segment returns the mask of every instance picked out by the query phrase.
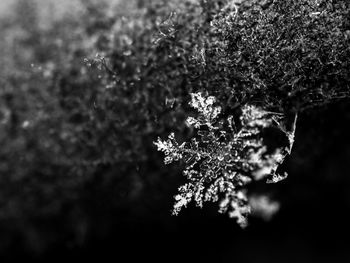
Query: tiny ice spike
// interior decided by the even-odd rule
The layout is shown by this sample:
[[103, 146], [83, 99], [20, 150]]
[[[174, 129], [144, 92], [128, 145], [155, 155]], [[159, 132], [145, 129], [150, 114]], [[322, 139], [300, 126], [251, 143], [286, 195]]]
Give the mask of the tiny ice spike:
[[186, 124], [195, 128], [196, 134], [190, 141], [180, 144], [176, 141], [174, 133], [171, 133], [166, 141], [159, 139], [154, 143], [165, 155], [164, 164], [169, 164], [175, 161], [183, 160], [185, 164], [183, 175], [187, 177], [188, 183], [179, 187], [179, 192], [175, 197], [175, 202], [172, 214], [176, 215], [193, 200], [197, 206], [202, 207], [204, 202], [219, 202], [219, 212], [228, 214], [230, 218], [234, 218], [241, 227], [247, 226], [247, 216], [251, 213], [251, 208], [247, 194], [246, 187], [251, 181], [265, 179], [269, 182], [276, 182], [287, 177], [276, 175], [276, 170], [290, 151], [292, 147], [293, 139], [287, 140], [291, 143], [286, 147], [277, 149], [272, 153], [268, 153], [261, 134], [263, 129], [274, 126], [280, 129], [289, 138], [294, 138], [294, 130], [288, 133], [279, 122], [283, 117], [279, 114], [265, 111], [257, 107], [250, 105], [243, 106], [240, 118], [240, 125], [235, 125], [233, 116], [220, 120], [221, 107], [216, 106], [216, 100], [214, 96], [205, 97], [200, 93], [192, 93], [190, 104], [198, 113], [198, 117], [188, 117]]

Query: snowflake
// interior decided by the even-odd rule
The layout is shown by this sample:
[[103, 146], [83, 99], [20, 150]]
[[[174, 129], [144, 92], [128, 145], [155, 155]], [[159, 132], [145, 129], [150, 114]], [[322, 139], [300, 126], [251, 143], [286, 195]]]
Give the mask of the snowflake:
[[[221, 107], [216, 105], [216, 100], [214, 96], [205, 97], [200, 93], [193, 93], [189, 105], [198, 111], [198, 117], [187, 117], [186, 124], [196, 129], [196, 135], [188, 142], [184, 142], [180, 145], [176, 140], [174, 133], [170, 134], [167, 140], [163, 141], [159, 138], [154, 144], [165, 154], [164, 164], [169, 164], [175, 161], [183, 160], [186, 164], [182, 174], [188, 179], [188, 183], [179, 187], [179, 192], [175, 197], [175, 202], [172, 214], [176, 215], [193, 200], [197, 206], [202, 207], [205, 202], [219, 202], [219, 212], [228, 214], [230, 218], [235, 218], [238, 224], [244, 228], [247, 224], [247, 217], [251, 211], [246, 186], [252, 181], [266, 179], [270, 182], [277, 182], [284, 178], [276, 174], [276, 170], [290, 152], [294, 138], [294, 130], [288, 133], [279, 122], [283, 118], [278, 114], [265, 111], [253, 105], [243, 105], [239, 128], [235, 126], [233, 115], [225, 119], [220, 119]], [[278, 148], [272, 153], [268, 153], [262, 135], [262, 130], [272, 126], [277, 127], [285, 133], [290, 143], [289, 147]]]

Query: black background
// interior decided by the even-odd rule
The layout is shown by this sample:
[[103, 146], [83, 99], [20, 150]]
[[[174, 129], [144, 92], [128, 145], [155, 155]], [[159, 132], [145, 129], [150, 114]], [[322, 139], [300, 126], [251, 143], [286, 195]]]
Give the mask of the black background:
[[[112, 186], [86, 189], [87, 195], [85, 205], [95, 220], [89, 225], [89, 235], [78, 245], [70, 245], [68, 237], [60, 238], [56, 231], [52, 238], [56, 240], [48, 249], [33, 251], [33, 244], [25, 244], [20, 239], [2, 252], [2, 257], [10, 262], [19, 259], [32, 260], [36, 262], [71, 260], [87, 261], [92, 259], [98, 261], [106, 260], [120, 262], [148, 261], [153, 262], [308, 262], [349, 262], [349, 217], [350, 197], [349, 186], [350, 182], [348, 169], [349, 161], [349, 137], [350, 105], [347, 100], [333, 105], [311, 110], [300, 115], [297, 127], [295, 147], [293, 153], [286, 163], [285, 168], [289, 173], [288, 179], [277, 184], [268, 186], [264, 190], [272, 192], [275, 199], [281, 202], [281, 209], [269, 223], [251, 217], [249, 227], [243, 230], [238, 227], [233, 220], [216, 212], [216, 205], [210, 205], [202, 210], [192, 206], [186, 209], [177, 217], [171, 215], [172, 196], [176, 191], [181, 174], [171, 176], [169, 180], [155, 180], [131, 203], [122, 203], [117, 207], [108, 202], [113, 196]], [[50, 231], [50, 228], [65, 228], [59, 218], [45, 219], [43, 221], [43, 231]], [[2, 237], [11, 229], [1, 230]], [[4, 226], [12, 225], [8, 222]]]

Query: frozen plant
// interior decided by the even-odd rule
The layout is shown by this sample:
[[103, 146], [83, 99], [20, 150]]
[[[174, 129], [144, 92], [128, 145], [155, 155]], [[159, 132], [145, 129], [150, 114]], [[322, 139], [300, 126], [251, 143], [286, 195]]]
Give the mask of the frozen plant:
[[[242, 106], [242, 113], [239, 119], [240, 124], [235, 125], [234, 116], [220, 119], [221, 107], [216, 105], [215, 96], [206, 97], [199, 93], [192, 93], [190, 104], [198, 113], [197, 117], [188, 117], [186, 122], [189, 127], [193, 127], [196, 131], [195, 136], [188, 142], [178, 143], [173, 132], [169, 135], [167, 140], [158, 139], [155, 143], [158, 149], [165, 154], [164, 164], [169, 164], [175, 161], [183, 160], [186, 164], [183, 173], [189, 182], [179, 187], [179, 192], [175, 197], [175, 202], [172, 214], [178, 215], [182, 207], [186, 207], [193, 200], [197, 206], [202, 207], [204, 202], [219, 202], [219, 212], [228, 214], [230, 218], [234, 218], [241, 227], [247, 226], [247, 216], [251, 213], [251, 208], [247, 194], [246, 186], [252, 181], [265, 179], [269, 182], [277, 182], [287, 177], [276, 174], [277, 167], [284, 161], [286, 155], [290, 153], [294, 138], [294, 124], [292, 132], [288, 132], [283, 126], [283, 118], [281, 114], [265, 111], [258, 107], [251, 105]], [[264, 142], [262, 130], [273, 127], [278, 128], [287, 136], [289, 145], [269, 151]]]

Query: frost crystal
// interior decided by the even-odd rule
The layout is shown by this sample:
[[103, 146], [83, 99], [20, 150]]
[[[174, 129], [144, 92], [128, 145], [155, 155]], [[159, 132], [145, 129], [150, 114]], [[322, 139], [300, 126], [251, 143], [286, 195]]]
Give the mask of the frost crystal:
[[252, 214], [265, 220], [265, 221], [269, 221], [275, 213], [279, 210], [280, 206], [281, 205], [277, 202], [273, 201], [267, 196], [262, 195], [264, 196], [253, 196], [249, 199], [249, 203], [251, 208]]
[[[204, 202], [219, 202], [219, 212], [228, 214], [230, 218], [234, 218], [241, 227], [247, 226], [247, 217], [251, 211], [246, 189], [247, 185], [254, 180], [268, 179], [268, 182], [278, 182], [285, 177], [276, 174], [277, 169], [291, 149], [295, 132], [287, 132], [279, 122], [282, 117], [275, 113], [268, 112], [251, 105], [243, 106], [238, 131], [233, 120], [233, 116], [220, 120], [221, 107], [217, 106], [214, 96], [205, 97], [200, 93], [193, 93], [189, 104], [198, 112], [198, 117], [190, 117], [186, 120], [186, 124], [195, 128], [197, 132], [190, 142], [185, 142], [180, 145], [176, 140], [173, 133], [164, 141], [159, 138], [155, 143], [158, 149], [165, 154], [164, 164], [169, 164], [175, 161], [183, 160], [185, 164], [183, 175], [187, 177], [188, 183], [178, 188], [179, 193], [175, 197], [175, 204], [172, 213], [176, 215], [193, 200], [197, 206], [202, 207]], [[286, 148], [277, 148], [274, 152], [269, 153], [262, 137], [262, 130], [269, 127], [276, 127], [285, 133], [290, 143]]]

